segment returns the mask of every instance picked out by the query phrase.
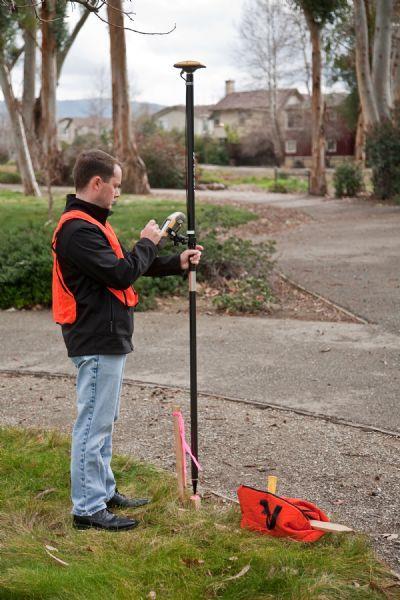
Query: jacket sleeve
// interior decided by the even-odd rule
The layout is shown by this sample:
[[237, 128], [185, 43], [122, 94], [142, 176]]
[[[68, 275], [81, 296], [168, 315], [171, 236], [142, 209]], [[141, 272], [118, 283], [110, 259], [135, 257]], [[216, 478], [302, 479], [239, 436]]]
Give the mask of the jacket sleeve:
[[118, 259], [103, 234], [95, 228], [84, 225], [75, 231], [70, 237], [66, 249], [66, 258], [88, 276], [102, 284], [115, 289], [125, 289], [148, 270], [152, 264], [157, 254], [157, 246], [150, 240], [144, 237], [137, 243], [131, 252], [124, 254], [124, 258]]
[[179, 254], [172, 254], [172, 255], [156, 257], [151, 265], [147, 271], [143, 274], [144, 276], [159, 277], [174, 275], [178, 275], [182, 276], [185, 275], [185, 271], [181, 267]]
[[[155, 277], [174, 276], [185, 276], [186, 271], [181, 268], [180, 258], [180, 254], [172, 254], [168, 255], [165, 255], [155, 258], [150, 266], [147, 271], [143, 273], [144, 276]], [[129, 253], [121, 246], [125, 256], [128, 257]], [[135, 249], [134, 247], [133, 253]]]

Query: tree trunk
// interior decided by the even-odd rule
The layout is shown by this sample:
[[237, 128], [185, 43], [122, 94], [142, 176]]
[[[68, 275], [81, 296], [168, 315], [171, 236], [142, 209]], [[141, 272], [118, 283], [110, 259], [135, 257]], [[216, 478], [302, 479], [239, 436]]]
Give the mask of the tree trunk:
[[8, 69], [2, 61], [0, 61], [0, 83], [9, 115], [13, 133], [15, 146], [17, 151], [18, 161], [18, 166], [24, 189], [25, 195], [33, 195], [37, 197], [41, 197], [41, 193], [35, 177], [28, 146], [22, 117], [19, 111], [18, 103], [13, 93], [10, 75]]
[[40, 167], [40, 163], [39, 159], [40, 153], [37, 139], [35, 135], [34, 118], [35, 92], [36, 58], [36, 22], [34, 21], [30, 26], [25, 28], [23, 32], [24, 46], [24, 66], [23, 85], [22, 108], [22, 113], [30, 154], [35, 171], [39, 171]]
[[392, 38], [393, 52], [393, 58], [391, 67], [392, 89], [392, 97], [393, 107], [399, 111], [400, 105], [400, 39], [398, 33]]
[[365, 145], [366, 141], [365, 128], [362, 110], [360, 110], [358, 116], [356, 133], [355, 146], [355, 161], [359, 164], [364, 168], [365, 166], [366, 155], [365, 154]]
[[112, 107], [114, 150], [116, 156], [123, 166], [123, 187], [128, 192], [138, 194], [146, 194], [150, 192], [150, 188], [147, 176], [145, 164], [139, 155], [132, 126], [127, 70], [125, 34], [121, 0], [108, 0], [107, 9], [109, 28], [111, 64], [112, 92]]
[[310, 181], [310, 193], [314, 195], [324, 196], [327, 192], [325, 160], [324, 101], [321, 84], [321, 50], [320, 27], [306, 10], [305, 13], [310, 33], [312, 48], [312, 112], [311, 116], [312, 126], [312, 163]]
[[364, 0], [354, 0], [354, 14], [356, 38], [356, 71], [357, 75], [358, 91], [363, 114], [364, 126], [366, 130], [379, 122], [379, 115], [373, 87], [371, 73], [369, 55], [368, 28], [366, 10]]
[[376, 11], [374, 41], [373, 59], [372, 83], [375, 93], [376, 103], [380, 120], [391, 118], [391, 92], [390, 87], [391, 75], [390, 71], [391, 63], [391, 47], [392, 27], [391, 23], [393, 10], [393, 0], [380, 0], [376, 4]]
[[60, 155], [57, 136], [56, 103], [57, 67], [57, 54], [56, 41], [53, 24], [56, 18], [56, 0], [43, 0], [42, 5], [42, 71], [41, 108], [43, 136], [43, 163], [46, 181], [47, 186], [61, 181], [61, 172]]

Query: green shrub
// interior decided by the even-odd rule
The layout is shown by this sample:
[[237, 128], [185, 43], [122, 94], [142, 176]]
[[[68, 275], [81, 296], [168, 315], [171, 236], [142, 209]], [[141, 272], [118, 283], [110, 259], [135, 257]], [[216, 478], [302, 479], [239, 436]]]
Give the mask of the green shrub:
[[253, 312], [265, 312], [273, 297], [268, 283], [268, 279], [273, 266], [272, 255], [275, 250], [275, 242], [265, 242], [258, 244], [236, 237], [231, 237], [224, 241], [217, 240], [215, 232], [210, 232], [203, 241], [205, 249], [199, 268], [199, 281], [205, 281], [214, 287], [220, 290], [220, 294], [213, 299], [213, 303], [219, 310], [231, 313]]
[[340, 198], [344, 196], [357, 196], [362, 189], [363, 185], [363, 177], [360, 165], [350, 162], [339, 164], [335, 170], [333, 180], [335, 191], [335, 195]]
[[215, 232], [212, 231], [202, 239], [202, 244], [205, 248], [199, 268], [199, 279], [208, 281], [213, 285], [223, 285], [225, 280], [236, 279], [243, 279], [248, 276], [259, 277], [266, 279], [272, 269], [273, 263], [271, 259], [271, 255], [275, 250], [275, 246], [274, 242], [265, 242], [258, 244], [254, 244], [249, 240], [245, 240], [234, 236], [230, 237], [224, 241], [218, 239]]
[[201, 163], [220, 165], [229, 165], [229, 157], [226, 145], [224, 142], [213, 138], [209, 136], [195, 136], [195, 148], [197, 159]]
[[388, 199], [400, 194], [400, 129], [399, 118], [394, 123], [387, 121], [375, 126], [368, 135], [367, 142], [367, 157], [368, 163], [372, 168], [372, 178], [374, 193], [379, 199]]
[[4, 145], [0, 143], [0, 164], [6, 164], [10, 159], [10, 155], [7, 147]]
[[6, 309], [12, 306], [16, 308], [29, 308], [37, 304], [49, 305], [51, 301], [51, 289], [52, 263], [50, 247], [51, 233], [48, 227], [36, 227], [30, 226], [12, 231], [1, 235], [0, 240], [0, 309]]
[[[199, 270], [199, 281], [206, 281], [221, 290], [221, 294], [215, 305], [222, 310], [236, 312], [265, 310], [271, 296], [267, 282], [272, 266], [271, 256], [274, 250], [274, 243], [265, 243], [254, 245], [249, 241], [234, 237], [221, 241], [217, 239], [216, 233], [212, 231], [201, 240], [205, 250]], [[52, 227], [31, 225], [22, 229], [16, 229], [0, 236], [0, 308], [30, 308], [36, 305], [51, 306], [51, 287], [52, 261], [50, 247]], [[138, 311], [150, 310], [156, 306], [156, 298], [161, 296], [186, 294], [187, 282], [184, 278], [177, 276], [165, 278], [142, 277], [134, 284], [140, 296]], [[167, 248], [162, 253], [170, 253], [171, 249]], [[175, 251], [182, 252], [183, 246]]]
[[264, 312], [268, 310], [269, 304], [273, 299], [269, 285], [263, 278], [248, 277], [244, 279], [232, 281], [228, 289], [217, 296], [213, 300], [214, 305], [221, 311], [229, 313], [239, 313], [248, 312], [253, 313], [260, 312]]
[[18, 172], [10, 172], [6, 171], [4, 172], [0, 172], [0, 183], [5, 184], [16, 184], [21, 183], [21, 178]]
[[134, 284], [135, 289], [139, 294], [139, 303], [135, 309], [138, 313], [156, 308], [157, 302], [156, 304], [157, 297], [176, 295], [180, 295], [186, 292], [188, 285], [186, 280], [180, 276], [171, 276], [169, 277], [158, 278], [148, 277], [140, 277]]
[[[51, 289], [52, 269], [51, 242], [52, 228], [32, 226], [16, 230], [0, 236], [0, 309], [6, 309], [10, 307], [20, 308], [30, 308], [38, 304], [44, 306], [51, 306]], [[187, 284], [182, 277], [175, 277], [161, 278], [141, 277], [135, 284], [135, 289], [139, 292], [140, 300], [137, 310], [142, 311], [154, 308], [156, 304], [156, 297], [166, 295], [182, 293], [187, 288]]]
[[185, 185], [186, 153], [184, 143], [171, 133], [159, 131], [151, 135], [142, 138], [139, 143], [139, 152], [146, 165], [149, 181], [151, 186], [157, 188], [166, 188], [183, 189]]

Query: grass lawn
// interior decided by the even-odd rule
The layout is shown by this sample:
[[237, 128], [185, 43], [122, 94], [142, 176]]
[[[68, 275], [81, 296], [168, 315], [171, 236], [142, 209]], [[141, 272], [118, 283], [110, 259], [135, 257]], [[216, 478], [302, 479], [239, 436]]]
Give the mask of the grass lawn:
[[289, 193], [294, 193], [299, 192], [304, 193], [308, 191], [308, 182], [307, 177], [301, 177], [289, 176], [279, 171], [279, 176], [276, 182], [273, 178], [262, 176], [237, 176], [231, 173], [221, 170], [209, 171], [202, 169], [200, 176], [200, 183], [222, 183], [228, 187], [234, 185], [248, 184], [255, 185], [263, 190], [272, 192]]
[[[167, 200], [142, 196], [136, 196], [122, 195], [113, 210], [114, 214], [110, 218], [111, 223], [122, 240], [138, 239], [142, 228], [151, 218], [155, 218], [160, 225], [170, 213], [178, 210], [186, 213], [186, 201], [174, 200]], [[0, 190], [0, 208], [2, 217], [0, 223], [0, 233], [17, 228], [42, 225], [47, 221], [47, 198], [40, 199], [25, 196], [20, 192]], [[255, 214], [247, 210], [226, 205], [220, 206], [209, 204], [199, 203], [196, 208], [196, 218], [199, 229], [204, 230], [214, 226], [227, 228], [236, 226], [258, 218]], [[56, 194], [55, 198], [54, 219], [58, 219], [65, 205], [65, 196]], [[48, 226], [51, 230], [55, 227], [52, 221]]]
[[[95, 530], [77, 531], [71, 528], [69, 496], [69, 443], [58, 433], [0, 428], [0, 598], [14, 600], [45, 599], [58, 600], [97, 599], [133, 600], [146, 598], [192, 600], [211, 598], [262, 600], [271, 598], [293, 600], [344, 600], [396, 598], [391, 577], [375, 559], [364, 538], [356, 535], [337, 537], [327, 535], [319, 542], [309, 545], [273, 539], [239, 529], [240, 513], [238, 508], [204, 503], [201, 511], [182, 510], [177, 503], [174, 480], [171, 475], [126, 457], [115, 457], [114, 467], [121, 489], [136, 495], [151, 494], [154, 503], [135, 512], [142, 524], [132, 532], [110, 533]], [[60, 564], [54, 557], [61, 559], [66, 565]]]

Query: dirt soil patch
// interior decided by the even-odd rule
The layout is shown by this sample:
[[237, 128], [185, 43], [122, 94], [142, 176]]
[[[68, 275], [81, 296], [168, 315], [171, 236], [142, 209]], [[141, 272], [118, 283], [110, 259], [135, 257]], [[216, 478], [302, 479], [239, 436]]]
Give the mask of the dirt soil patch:
[[[360, 322], [355, 318], [326, 301], [300, 289], [295, 285], [287, 281], [277, 272], [273, 272], [270, 279], [270, 284], [275, 301], [271, 303], [269, 312], [258, 313], [254, 316], [267, 318], [272, 317], [276, 318], [334, 322]], [[197, 307], [199, 314], [206, 314], [210, 315], [221, 314], [213, 303], [213, 298], [219, 295], [219, 290], [210, 287], [206, 284], [198, 283]], [[186, 297], [178, 296], [157, 298], [157, 310], [175, 314], [188, 312], [188, 302]], [[249, 313], [244, 313], [246, 317], [253, 316]]]
[[[400, 506], [397, 501], [400, 466], [400, 439], [386, 435], [291, 412], [252, 406], [219, 397], [199, 394], [199, 458], [204, 470], [201, 475], [201, 490], [213, 490], [233, 498], [240, 483], [265, 489], [267, 474], [278, 476], [278, 493], [295, 497], [303, 497], [319, 505], [332, 519], [369, 534], [379, 555], [398, 571], [400, 567]], [[151, 463], [168, 470], [174, 470], [172, 405], [180, 405], [189, 430], [189, 392], [124, 382], [120, 418], [116, 425], [114, 450]], [[9, 374], [0, 373], [0, 425], [57, 429], [70, 434], [75, 416], [75, 387], [74, 378]]]

